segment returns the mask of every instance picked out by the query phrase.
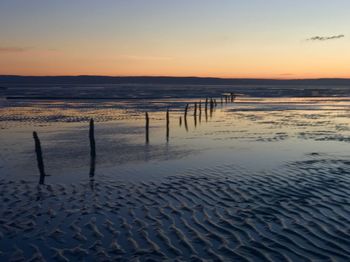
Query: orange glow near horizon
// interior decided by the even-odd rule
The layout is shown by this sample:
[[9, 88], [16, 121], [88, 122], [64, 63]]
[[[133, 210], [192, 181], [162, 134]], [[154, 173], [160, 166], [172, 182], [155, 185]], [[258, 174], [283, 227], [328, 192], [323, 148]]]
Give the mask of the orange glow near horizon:
[[295, 46], [254, 46], [244, 47], [240, 46], [232, 47], [220, 47], [209, 50], [205, 48], [201, 49], [191, 46], [183, 50], [159, 50], [155, 49], [145, 50], [136, 47], [130, 52], [138, 55], [123, 55], [119, 50], [112, 47], [99, 51], [97, 46], [78, 49], [74, 47], [66, 48], [59, 50], [29, 50], [17, 52], [0, 52], [0, 75], [89, 75], [122, 76], [187, 76], [233, 78], [265, 78], [290, 79], [313, 78], [350, 78], [348, 67], [350, 59], [350, 52], [346, 54], [347, 43], [330, 43], [326, 45], [315, 43], [310, 44], [300, 43]]
[[130, 59], [126, 58], [113, 60], [102, 60], [90, 58], [84, 59], [71, 59], [55, 54], [40, 56], [42, 57], [25, 55], [19, 58], [15, 58], [9, 57], [7, 61], [5, 57], [0, 55], [0, 75], [30, 75], [34, 76], [81, 75], [124, 76], [168, 76], [189, 77], [187, 76], [202, 77], [239, 78], [262, 78], [285, 79], [322, 78], [350, 78], [350, 73], [346, 61], [340, 61], [337, 63], [319, 64], [315, 63], [297, 62], [292, 60], [286, 61], [271, 61], [262, 62], [251, 58], [240, 61], [238, 59], [222, 60], [210, 58], [206, 62], [204, 58], [200, 59], [179, 60], [173, 59], [159, 61], [161, 60], [144, 60]]
[[17, 0], [3, 0], [0, 4], [1, 41], [0, 46], [0, 75], [91, 75], [126, 76], [184, 76], [238, 78], [266, 78], [289, 79], [312, 78], [350, 78], [350, 39], [347, 34], [350, 21], [348, 13], [350, 2], [343, 0], [335, 0], [331, 3], [325, 0], [291, 1], [270, 0], [266, 1], [240, 1], [224, 0], [219, 4], [214, 1], [204, 0], [198, 2], [194, 0], [164, 1], [159, 0], [137, 1], [107, 1], [103, 3], [91, 0], [77, 1], [60, 0], [53, 3], [41, 1], [20, 1], [21, 9]]

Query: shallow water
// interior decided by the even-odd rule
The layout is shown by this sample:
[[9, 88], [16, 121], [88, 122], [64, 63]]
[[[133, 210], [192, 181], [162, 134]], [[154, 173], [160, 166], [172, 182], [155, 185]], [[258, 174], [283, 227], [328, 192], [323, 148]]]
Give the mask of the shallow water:
[[[233, 103], [218, 103], [212, 113], [205, 114], [203, 100], [201, 116], [193, 117], [193, 103], [199, 100], [134, 100], [119, 102], [82, 101], [78, 102], [60, 101], [2, 102], [0, 109], [0, 193], [1, 211], [0, 232], [0, 254], [5, 259], [25, 257], [29, 259], [33, 251], [44, 258], [100, 260], [163, 259], [197, 260], [201, 259], [247, 261], [330, 261], [348, 261], [350, 257], [350, 207], [348, 197], [350, 190], [349, 146], [350, 138], [350, 98], [264, 98], [240, 97]], [[39, 179], [32, 135], [33, 130], [38, 132], [41, 141], [46, 173], [45, 186], [37, 186]], [[94, 117], [97, 154], [94, 178], [89, 177], [90, 165], [88, 120]], [[144, 114], [147, 110], [150, 116], [150, 142], [145, 142]], [[165, 114], [166, 108], [170, 109], [170, 134], [167, 142]], [[190, 104], [186, 128], [183, 111], [186, 103]]]

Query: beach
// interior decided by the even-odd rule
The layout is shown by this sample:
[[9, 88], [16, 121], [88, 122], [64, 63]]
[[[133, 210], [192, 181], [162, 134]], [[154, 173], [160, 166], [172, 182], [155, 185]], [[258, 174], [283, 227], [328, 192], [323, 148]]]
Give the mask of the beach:
[[[350, 97], [281, 97], [269, 98], [238, 96], [234, 102], [221, 102], [220, 97], [216, 97], [217, 105], [206, 114], [204, 108], [205, 98], [165, 98], [148, 100], [102, 101], [4, 101], [0, 109], [1, 142], [0, 213], [0, 255], [4, 261], [35, 261], [56, 259], [60, 261], [238, 261], [349, 261], [350, 205], [348, 198], [350, 177], [348, 144], [350, 140], [349, 112]], [[44, 184], [39, 185], [39, 176], [32, 135], [35, 130], [40, 138], [46, 175]], [[91, 174], [92, 163], [90, 158], [89, 119], [94, 119], [94, 135], [96, 143], [96, 157]], [[149, 141], [145, 141], [145, 112], [149, 113]], [[166, 121], [166, 109], [169, 109], [169, 132], [167, 138]], [[185, 125], [184, 110], [189, 105]]]

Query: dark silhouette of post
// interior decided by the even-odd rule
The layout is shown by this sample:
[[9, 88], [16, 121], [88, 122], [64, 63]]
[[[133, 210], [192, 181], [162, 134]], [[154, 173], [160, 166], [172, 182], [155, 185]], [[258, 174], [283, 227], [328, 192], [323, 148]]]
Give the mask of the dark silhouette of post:
[[205, 115], [206, 123], [208, 119], [208, 99], [206, 98], [204, 111]]
[[199, 122], [201, 122], [202, 115], [202, 111], [201, 100], [199, 102], [199, 107], [198, 105], [199, 111]]
[[179, 125], [181, 128], [182, 124], [182, 117], [180, 115], [179, 120]]
[[197, 125], [197, 104], [195, 101], [194, 108], [194, 123], [196, 127]]
[[95, 158], [96, 156], [95, 140], [94, 131], [94, 120], [92, 119], [90, 119], [89, 132], [90, 148], [90, 154], [91, 158]]
[[95, 169], [96, 161], [96, 157], [92, 157], [91, 155], [90, 162], [90, 171], [89, 175], [91, 179], [92, 178], [95, 176]]
[[94, 131], [94, 120], [92, 119], [90, 119], [89, 130], [90, 152], [90, 171], [89, 175], [91, 178], [94, 177], [95, 173], [96, 152], [95, 138]]
[[187, 114], [189, 105], [187, 103], [186, 105], [184, 114], [184, 118], [187, 118]]
[[234, 93], [230, 93], [231, 99], [232, 104], [233, 103], [235, 98], [235, 97]]
[[205, 113], [206, 123], [208, 119], [208, 98], [206, 98], [205, 105]]
[[149, 142], [149, 119], [148, 112], [146, 112], [145, 115], [146, 123], [145, 127], [146, 131], [145, 129], [146, 133], [146, 137], [145, 137], [147, 145]]
[[233, 92], [232, 97], [232, 102], [234, 102], [236, 98], [236, 96]]
[[37, 134], [38, 133], [34, 131], [33, 134], [33, 136], [35, 144], [35, 149], [37, 161], [37, 165], [39, 170], [40, 175], [39, 182], [40, 185], [43, 185], [45, 181], [45, 174], [43, 158], [42, 153], [41, 145], [40, 140]]
[[186, 104], [184, 116], [184, 123], [186, 131], [188, 131], [188, 127], [187, 118], [188, 109], [189, 105], [187, 104]]
[[166, 114], [166, 140], [168, 143], [169, 139], [169, 122], [170, 124], [169, 115], [169, 109], [167, 109]]
[[213, 114], [214, 102], [214, 101], [211, 97], [210, 100], [210, 116], [211, 118]]

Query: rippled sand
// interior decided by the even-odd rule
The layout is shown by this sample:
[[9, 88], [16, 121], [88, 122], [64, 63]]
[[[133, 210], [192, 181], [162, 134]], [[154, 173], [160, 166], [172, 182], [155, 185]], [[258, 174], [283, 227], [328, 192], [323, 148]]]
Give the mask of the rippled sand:
[[2, 259], [15, 261], [57, 258], [62, 261], [84, 259], [88, 261], [121, 260], [158, 261], [163, 259], [226, 261], [348, 261], [350, 256], [350, 185], [350, 162], [343, 160], [327, 160], [318, 155], [313, 155], [302, 163], [289, 163], [283, 169], [271, 171], [267, 173], [251, 173], [233, 166], [226, 166], [208, 169], [193, 169], [181, 175], [169, 177], [161, 181], [155, 182], [92, 181], [66, 185], [57, 184], [41, 186], [23, 181], [18, 182], [0, 181], [1, 218], [0, 222], [1, 250]]

